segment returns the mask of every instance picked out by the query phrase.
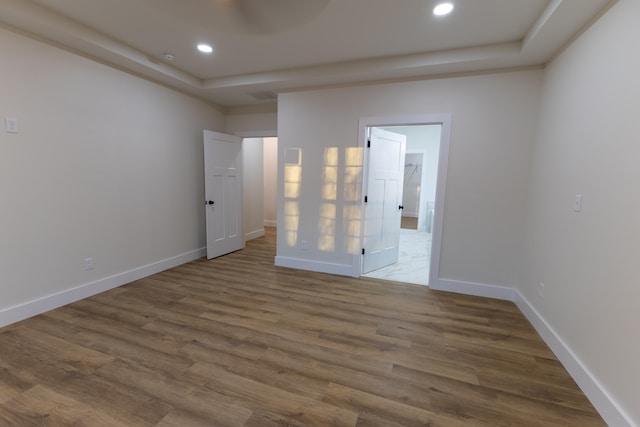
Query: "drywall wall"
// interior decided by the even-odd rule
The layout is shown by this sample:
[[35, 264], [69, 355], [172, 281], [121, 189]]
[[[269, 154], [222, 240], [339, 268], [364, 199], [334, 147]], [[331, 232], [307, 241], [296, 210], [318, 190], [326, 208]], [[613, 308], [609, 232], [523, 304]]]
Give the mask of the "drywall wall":
[[[0, 50], [5, 57], [0, 68], [0, 117], [16, 117], [19, 122], [19, 134], [9, 134], [0, 129], [0, 312], [107, 279], [112, 283], [122, 274], [164, 262], [197, 256], [205, 244], [202, 129], [224, 130], [225, 118], [219, 111], [198, 100], [87, 59], [0, 28]], [[85, 271], [84, 258], [93, 258], [94, 269]]]
[[234, 110], [229, 112], [226, 117], [226, 133], [236, 135], [247, 137], [273, 137], [277, 136], [277, 110], [275, 106], [266, 105], [266, 106], [259, 106], [253, 109], [248, 109]]
[[245, 240], [250, 240], [264, 235], [264, 216], [263, 211], [264, 207], [263, 200], [264, 189], [263, 184], [264, 177], [263, 142], [263, 138], [243, 138], [243, 208]]
[[263, 188], [264, 209], [263, 207], [264, 217], [264, 226], [277, 227], [277, 179], [278, 175], [277, 168], [277, 161], [278, 143], [277, 138], [263, 138], [264, 185]]
[[[440, 273], [441, 277], [459, 281], [515, 287], [518, 278], [525, 211], [525, 194], [528, 184], [530, 153], [535, 125], [542, 71], [534, 70], [499, 74], [280, 94], [278, 110], [279, 164], [278, 259], [297, 260], [300, 267], [313, 268], [320, 266], [348, 270], [360, 248], [352, 242], [352, 228], [359, 225], [361, 195], [355, 177], [361, 177], [361, 152], [357, 151], [359, 118], [368, 117], [452, 113], [452, 123]], [[286, 156], [293, 148], [301, 152], [300, 166], [287, 165]], [[337, 191], [333, 197], [334, 180]], [[337, 160], [336, 171], [331, 169]]]
[[422, 187], [421, 184], [423, 172], [423, 159], [424, 155], [421, 153], [406, 153], [405, 160], [403, 190], [401, 202], [403, 208], [402, 213], [402, 217], [410, 217], [417, 218], [418, 216], [420, 195]]
[[[640, 401], [638, 390], [640, 383], [640, 338], [637, 329], [640, 324], [638, 273], [638, 255], [640, 251], [640, 200], [637, 196], [640, 179], [638, 131], [637, 123], [640, 112], [640, 56], [636, 54], [640, 32], [637, 19], [640, 14], [640, 3], [633, 0], [621, 0], [545, 70], [538, 130], [533, 158], [521, 292], [583, 365], [629, 416], [640, 426]], [[582, 210], [574, 213], [574, 199], [577, 194], [583, 195]], [[539, 297], [540, 283], [544, 283], [544, 293]], [[613, 421], [610, 425], [624, 425]]]

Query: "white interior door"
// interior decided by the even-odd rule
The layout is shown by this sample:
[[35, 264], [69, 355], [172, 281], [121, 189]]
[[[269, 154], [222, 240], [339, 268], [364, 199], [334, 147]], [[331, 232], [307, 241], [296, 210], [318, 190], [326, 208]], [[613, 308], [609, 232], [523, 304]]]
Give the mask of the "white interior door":
[[206, 214], [207, 258], [211, 259], [244, 248], [243, 218], [242, 205], [242, 141], [240, 137], [204, 130], [204, 137], [205, 206]]
[[364, 245], [364, 251], [362, 265], [362, 274], [393, 264], [398, 261], [401, 218], [405, 155], [406, 147], [406, 136], [390, 132], [377, 128], [371, 128], [368, 146], [368, 169], [365, 204]]

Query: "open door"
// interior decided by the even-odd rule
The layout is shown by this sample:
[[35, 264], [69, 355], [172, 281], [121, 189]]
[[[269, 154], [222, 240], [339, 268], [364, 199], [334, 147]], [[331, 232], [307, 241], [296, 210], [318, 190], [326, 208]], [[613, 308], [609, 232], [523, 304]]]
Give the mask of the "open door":
[[362, 264], [362, 273], [364, 274], [398, 262], [401, 219], [405, 153], [406, 149], [406, 136], [390, 132], [377, 128], [370, 128], [370, 136], [367, 144], [368, 160], [368, 171], [366, 183], [364, 236], [364, 250]]
[[244, 248], [243, 218], [242, 205], [242, 138], [235, 136], [204, 130], [204, 137], [205, 207], [206, 213], [207, 258], [211, 259]]

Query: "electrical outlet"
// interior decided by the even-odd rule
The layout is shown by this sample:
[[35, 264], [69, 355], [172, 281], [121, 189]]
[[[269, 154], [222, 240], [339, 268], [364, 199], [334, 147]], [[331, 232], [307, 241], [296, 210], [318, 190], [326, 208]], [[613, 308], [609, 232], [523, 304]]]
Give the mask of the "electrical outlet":
[[94, 261], [92, 257], [90, 257], [84, 259], [84, 267], [85, 271], [91, 270], [94, 269]]
[[5, 129], [7, 133], [19, 133], [18, 124], [18, 122], [17, 118], [5, 117]]
[[540, 299], [544, 299], [544, 293], [545, 285], [541, 282], [539, 285], [538, 292], [538, 296]]
[[305, 240], [301, 240], [300, 247], [301, 250], [307, 250], [307, 241]]

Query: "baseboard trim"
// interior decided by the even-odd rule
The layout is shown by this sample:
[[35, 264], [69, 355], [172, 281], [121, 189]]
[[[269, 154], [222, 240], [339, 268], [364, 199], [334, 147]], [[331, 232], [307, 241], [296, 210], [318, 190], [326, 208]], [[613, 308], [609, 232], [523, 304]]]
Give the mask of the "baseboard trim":
[[124, 272], [39, 298], [25, 303], [6, 308], [0, 310], [0, 328], [5, 326], [66, 305], [71, 303], [149, 276], [200, 258], [206, 255], [206, 248], [201, 248]]
[[610, 394], [599, 382], [564, 341], [520, 292], [516, 290], [513, 301], [518, 307], [553, 352], [606, 422], [609, 426], [630, 427], [636, 426], [631, 419], [614, 400]]
[[[511, 301], [514, 302], [567, 370], [609, 426], [637, 427], [610, 394], [584, 365], [571, 349], [518, 290], [500, 286], [456, 281], [448, 279], [438, 279], [429, 284], [430, 289]], [[207, 255], [205, 247], [121, 273], [27, 302], [0, 310], [0, 328], [8, 325], [120, 286], [186, 263]], [[276, 256], [275, 261], [276, 266], [307, 270], [346, 276], [353, 276], [353, 266]]]
[[245, 241], [253, 240], [253, 239], [261, 237], [265, 235], [265, 231], [263, 227], [262, 229], [255, 230], [247, 233], [245, 235]]
[[448, 279], [435, 279], [428, 285], [431, 289], [436, 290], [511, 301], [516, 305], [556, 356], [608, 425], [619, 427], [638, 427], [618, 404], [610, 394], [586, 367], [571, 349], [544, 319], [540, 314], [517, 289], [484, 284], [461, 282]]
[[275, 256], [275, 266], [277, 266], [311, 271], [347, 276], [353, 276], [353, 267], [351, 264], [347, 265], [343, 264], [328, 263], [280, 256]]
[[267, 227], [277, 227], [277, 221], [273, 220], [274, 221], [268, 220], [264, 220], [264, 226]]
[[462, 282], [449, 279], [444, 279], [438, 278], [438, 279], [430, 281], [429, 286], [431, 289], [436, 290], [489, 298], [503, 300], [514, 301], [516, 290], [512, 288], [485, 284], [466, 282]]

